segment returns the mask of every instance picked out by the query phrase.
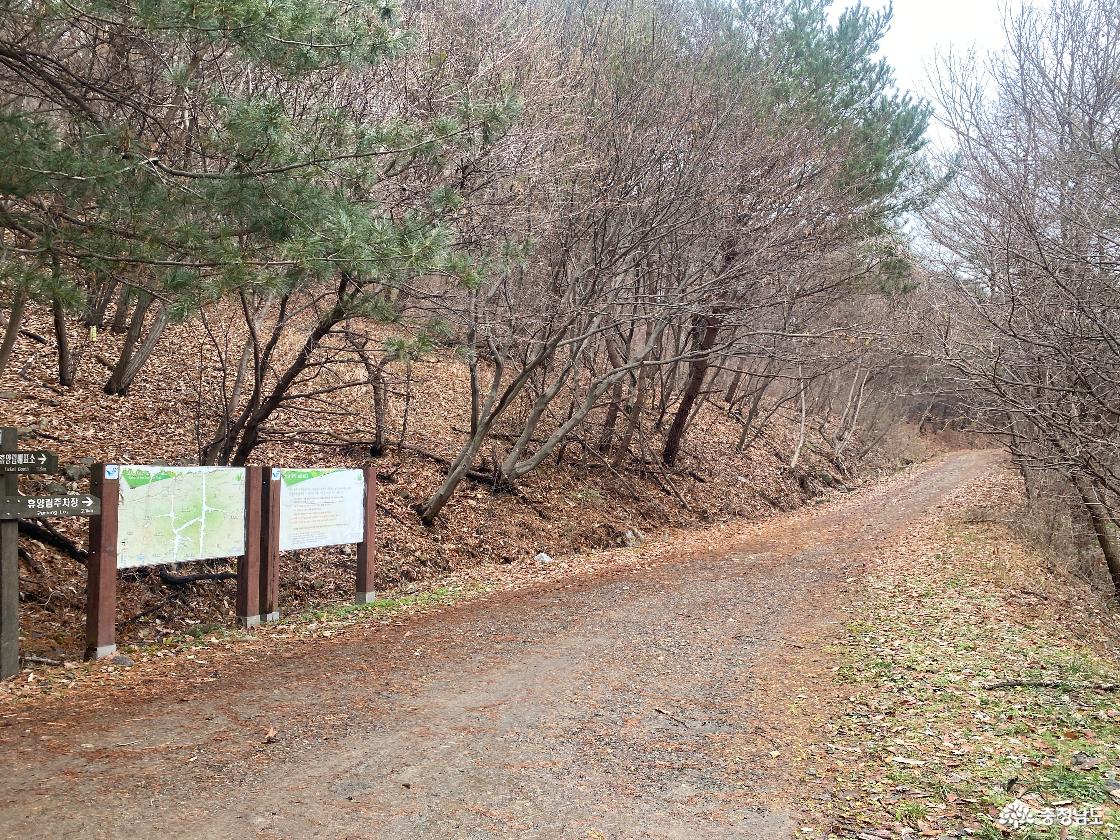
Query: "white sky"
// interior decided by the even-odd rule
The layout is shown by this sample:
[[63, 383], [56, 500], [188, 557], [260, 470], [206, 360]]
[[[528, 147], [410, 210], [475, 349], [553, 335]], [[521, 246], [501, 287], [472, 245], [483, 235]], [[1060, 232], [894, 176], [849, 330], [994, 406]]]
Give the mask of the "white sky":
[[[948, 52], [961, 53], [974, 49], [980, 54], [1001, 49], [1003, 45], [1002, 22], [1008, 3], [1015, 7], [1021, 5], [1021, 0], [894, 0], [892, 27], [882, 43], [882, 54], [894, 67], [899, 87], [929, 98], [930, 88], [928, 81], [939, 56]], [[836, 0], [831, 12], [836, 16], [842, 9], [855, 4], [849, 0]], [[864, 5], [874, 9], [886, 8], [887, 0], [864, 0]], [[935, 143], [942, 138], [935, 119], [929, 134]]]

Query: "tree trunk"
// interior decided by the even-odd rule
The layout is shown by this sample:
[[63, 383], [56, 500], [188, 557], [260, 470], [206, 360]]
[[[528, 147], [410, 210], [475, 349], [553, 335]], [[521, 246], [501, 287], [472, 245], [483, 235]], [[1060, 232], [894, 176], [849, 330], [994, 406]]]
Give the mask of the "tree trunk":
[[141, 343], [140, 339], [147, 313], [152, 303], [152, 296], [143, 292], [133, 314], [118, 362], [104, 388], [106, 393], [120, 395], [126, 394], [134, 379], [153, 352], [170, 318], [170, 313], [166, 306], [160, 305]]
[[620, 381], [613, 387], [610, 401], [597, 447], [599, 452], [604, 453], [610, 451], [615, 432], [618, 416], [620, 411], [624, 393], [623, 383]]
[[643, 365], [639, 368], [635, 390], [634, 400], [627, 417], [627, 421], [612, 461], [612, 466], [616, 469], [620, 468], [628, 454], [632, 440], [639, 427], [645, 404], [648, 387], [648, 381], [652, 365]]
[[668, 433], [662, 457], [663, 463], [668, 466], [675, 466], [691, 414], [702, 389], [710, 363], [710, 352], [716, 342], [720, 329], [720, 318], [713, 313], [699, 317], [694, 327], [693, 340], [693, 352], [695, 356], [690, 364], [683, 394], [675, 416]]
[[643, 348], [636, 354], [631, 362], [612, 371], [590, 386], [586, 395], [577, 407], [569, 413], [568, 419], [551, 433], [533, 455], [518, 462], [508, 469], [503, 466], [503, 476], [510, 480], [517, 480], [537, 468], [550, 451], [561, 443], [571, 431], [577, 427], [594, 408], [603, 394], [624, 377], [631, 374], [634, 368], [644, 366], [646, 359], [653, 350], [660, 337], [661, 328], [658, 328]]
[[725, 394], [724, 400], [729, 406], [733, 405], [741, 383], [742, 378], [744, 374], [742, 359], [736, 359], [735, 364], [735, 371]]
[[22, 290], [15, 292], [9, 311], [2, 342], [0, 342], [0, 374], [6, 369], [21, 327], [25, 303], [25, 296]]
[[[242, 312], [246, 325], [248, 334], [244, 342], [233, 384], [227, 396], [225, 392], [225, 379], [223, 375], [223, 410], [217, 431], [204, 449], [199, 462], [207, 465], [216, 464], [222, 456], [223, 446], [230, 436], [230, 429], [233, 417], [240, 409], [242, 399], [251, 363], [254, 371], [254, 384], [258, 381], [260, 362], [259, 330], [275, 299], [275, 294], [271, 291], [250, 315], [249, 301], [243, 291], [240, 295]], [[224, 355], [222, 361], [224, 367]]]
[[55, 296], [52, 302], [53, 321], [56, 339], [59, 384], [64, 387], [72, 387], [74, 374], [66, 320], [66, 314], [62, 302], [59, 297]]
[[[141, 294], [129, 321], [123, 345], [117, 362], [105, 387], [105, 391], [110, 394], [119, 393], [119, 384], [123, 376], [123, 372], [129, 361], [139, 341], [147, 311], [151, 303], [151, 297], [146, 294]], [[114, 329], [121, 311], [119, 307], [114, 320]]]
[[[495, 361], [496, 366], [489, 391], [479, 412], [480, 420], [477, 426], [453, 463], [441, 485], [424, 504], [420, 512], [421, 520], [426, 527], [431, 527], [442, 510], [454, 493], [460, 483], [470, 470], [475, 457], [485, 440], [492, 424], [498, 417], [505, 405], [495, 405], [500, 387], [503, 370], [503, 365], [499, 357]], [[506, 391], [507, 396], [519, 381], [516, 379]]]
[[[620, 379], [612, 389], [611, 397], [597, 449], [602, 453], [609, 452], [612, 444], [618, 417], [620, 411], [624, 393], [624, 382]], [[623, 360], [614, 342], [608, 339], [606, 343], [606, 351], [611, 365], [616, 368], [623, 364]]]
[[765, 375], [770, 371], [770, 363], [768, 362], [767, 369], [764, 373], [764, 378], [753, 395], [737, 446], [737, 452], [743, 452], [748, 443], [748, 437], [758, 416], [762, 401], [766, 392], [774, 380], [772, 376]]
[[[806, 400], [806, 382], [801, 378], [799, 392], [799, 407], [800, 411], [799, 434], [797, 442], [789, 464], [789, 469], [792, 471], [797, 467], [806, 438], [807, 405]], [[801, 376], [801, 370], [799, 366], [799, 379]]]
[[845, 409], [845, 414], [848, 418], [846, 429], [840, 437], [834, 440], [834, 451], [838, 459], [849, 443], [850, 443], [858, 427], [860, 417], [865, 404], [866, 388], [870, 370], [864, 373], [853, 405], [849, 395], [849, 402]]
[[99, 329], [104, 326], [107, 311], [118, 284], [108, 277], [98, 280], [92, 292], [87, 298], [84, 320], [85, 325], [90, 328]]
[[537, 426], [553, 401], [568, 381], [569, 376], [578, 376], [579, 363], [588, 344], [585, 340], [573, 347], [568, 361], [561, 370], [554, 375], [554, 382], [542, 391], [533, 404], [523, 423], [521, 432], [505, 455], [499, 468], [501, 483], [508, 488], [518, 478], [517, 467], [525, 450], [531, 442]]
[[[681, 363], [682, 347], [685, 340], [681, 335], [682, 331], [679, 324], [670, 325], [669, 331], [672, 336], [672, 341], [669, 349], [671, 362], [666, 366], [659, 366], [658, 371], [661, 382], [661, 387], [658, 405], [658, 412], [653, 424], [655, 431], [660, 432], [664, 427], [665, 418], [671, 404], [678, 372]], [[658, 348], [660, 352], [659, 358], [665, 359], [664, 341]]]
[[1117, 533], [1109, 511], [1101, 500], [1097, 488], [1090, 479], [1082, 474], [1075, 474], [1072, 479], [1091, 523], [1097, 540], [1113, 583], [1114, 595], [1120, 599], [1120, 534]]
[[373, 442], [370, 453], [372, 457], [381, 457], [385, 451], [386, 422], [387, 410], [387, 388], [383, 368], [378, 365], [371, 367], [368, 374], [369, 382], [373, 392], [374, 414], [374, 427]]
[[131, 288], [126, 284], [121, 284], [115, 307], [113, 319], [110, 325], [110, 331], [114, 333], [123, 333], [127, 331], [129, 323], [129, 317], [130, 303], [133, 296]]
[[345, 318], [345, 311], [341, 302], [322, 318], [308, 337], [296, 358], [279, 378], [268, 396], [255, 411], [250, 412], [232, 431], [225, 448], [227, 454], [232, 447], [236, 434], [240, 431], [240, 439], [227, 462], [234, 466], [244, 466], [258, 444], [261, 427], [284, 401], [294, 381], [308, 366], [321, 340]]

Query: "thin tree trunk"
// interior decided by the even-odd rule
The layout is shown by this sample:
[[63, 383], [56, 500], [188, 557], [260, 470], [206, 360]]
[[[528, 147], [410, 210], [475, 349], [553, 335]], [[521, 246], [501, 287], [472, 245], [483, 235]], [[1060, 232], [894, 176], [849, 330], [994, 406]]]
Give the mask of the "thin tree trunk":
[[624, 393], [624, 385], [620, 380], [613, 388], [603, 427], [597, 447], [599, 452], [606, 452], [610, 450], [614, 435], [618, 416], [620, 412]]
[[[803, 378], [800, 380], [799, 399], [800, 412], [799, 433], [798, 440], [789, 464], [789, 469], [792, 471], [797, 467], [806, 438], [806, 422], [807, 418], [806, 389], [806, 384]], [[800, 367], [798, 372], [799, 378], [803, 375]]]
[[[765, 394], [775, 379], [771, 376], [766, 376], [764, 380], [754, 393], [746, 418], [744, 419], [742, 431], [737, 446], [737, 451], [742, 453], [747, 444], [748, 435], [751, 431], [758, 414]], [[767, 368], [769, 369], [769, 362]]]
[[846, 429], [842, 435], [834, 441], [834, 450], [838, 459], [852, 439], [858, 426], [861, 413], [865, 404], [866, 388], [870, 370], [864, 372], [853, 406], [849, 395], [849, 403], [845, 408], [845, 414], [849, 416]]
[[663, 328], [658, 328], [630, 363], [611, 372], [590, 387], [586, 395], [575, 410], [569, 413], [568, 419], [550, 434], [533, 455], [515, 464], [511, 470], [505, 470], [503, 475], [513, 480], [519, 479], [537, 467], [554, 447], [560, 444], [572, 430], [578, 426], [597, 404], [599, 399], [614, 383], [631, 374], [634, 368], [643, 366], [646, 359], [653, 350]]
[[689, 420], [703, 386], [710, 363], [710, 351], [715, 344], [720, 330], [720, 319], [715, 313], [699, 317], [694, 329], [694, 340], [693, 349], [695, 356], [690, 364], [684, 391], [675, 416], [667, 436], [662, 458], [664, 464], [671, 467], [675, 465]]
[[473, 436], [478, 430], [482, 400], [481, 389], [479, 375], [477, 348], [477, 335], [473, 323], [468, 333], [467, 341], [470, 355], [468, 362], [470, 388], [471, 410], [470, 431]]
[[370, 454], [374, 457], [379, 457], [385, 453], [385, 442], [387, 403], [387, 391], [384, 373], [384, 369], [379, 365], [369, 367], [368, 375], [370, 385], [373, 391], [374, 413], [374, 438]]
[[742, 359], [735, 359], [735, 372], [727, 389], [725, 395], [724, 400], [729, 406], [734, 404], [735, 398], [738, 392], [744, 372]]
[[1090, 479], [1082, 474], [1075, 474], [1072, 480], [1092, 525], [1097, 540], [1113, 583], [1114, 595], [1120, 598], [1120, 536], [1116, 532], [1110, 513], [1101, 500], [1097, 489]]
[[[284, 401], [294, 381], [308, 366], [320, 342], [337, 324], [345, 319], [345, 311], [340, 299], [340, 303], [323, 316], [305, 342], [298, 355], [279, 378], [266, 399], [261, 402], [258, 408], [247, 415], [232, 430], [233, 435], [240, 432], [240, 439], [229, 460], [230, 465], [243, 466], [259, 442], [261, 427]], [[225, 447], [228, 452], [233, 441], [232, 436]], [[338, 298], [343, 298], [341, 289]]]
[[[504, 365], [499, 357], [494, 358], [496, 366], [489, 391], [479, 412], [480, 420], [477, 427], [452, 464], [443, 482], [426, 502], [421, 511], [421, 520], [426, 526], [430, 527], [454, 493], [459, 484], [469, 471], [478, 452], [486, 438], [490, 427], [501, 413], [496, 409]], [[516, 379], [507, 390], [507, 396], [518, 380]]]
[[103, 328], [109, 305], [118, 286], [111, 278], [105, 278], [98, 281], [92, 294], [88, 296], [84, 320], [85, 326], [96, 329]]
[[402, 421], [400, 434], [398, 442], [398, 449], [403, 449], [407, 436], [410, 414], [410, 407], [412, 399], [412, 367], [411, 362], [406, 360], [405, 365], [406, 369], [405, 390], [402, 413]]
[[232, 418], [239, 410], [248, 374], [250, 364], [259, 354], [259, 331], [265, 317], [275, 301], [275, 293], [270, 291], [251, 316], [248, 301], [243, 291], [240, 296], [243, 316], [248, 330], [248, 335], [244, 342], [233, 385], [228, 396], [224, 403], [224, 410], [217, 432], [206, 448], [204, 454], [204, 463], [213, 465], [219, 457], [222, 449], [229, 437]]
[[[612, 389], [611, 401], [608, 408], [598, 446], [600, 452], [609, 452], [614, 435], [618, 416], [620, 411], [624, 392], [624, 382], [620, 379]], [[613, 341], [608, 339], [606, 343], [606, 349], [609, 361], [614, 368], [620, 367], [623, 363], [622, 357]]]
[[126, 394], [134, 379], [153, 352], [170, 318], [168, 306], [160, 305], [141, 343], [140, 338], [147, 313], [153, 300], [151, 296], [143, 293], [135, 308], [121, 355], [104, 389], [106, 393], [121, 395]]
[[64, 387], [72, 387], [74, 374], [66, 320], [66, 313], [60, 298], [56, 295], [52, 301], [52, 310], [57, 349], [58, 379], [60, 385]]
[[151, 303], [151, 296], [143, 292], [138, 299], [130, 320], [118, 360], [105, 386], [105, 392], [112, 394], [119, 393], [119, 383], [137, 345], [139, 341], [147, 311]]
[[570, 358], [559, 373], [555, 374], [555, 381], [539, 395], [533, 404], [523, 424], [521, 432], [504, 457], [499, 469], [500, 477], [503, 483], [510, 484], [519, 477], [517, 473], [518, 464], [525, 450], [531, 441], [538, 424], [551, 404], [568, 380], [569, 376], [578, 375], [579, 363], [586, 349], [588, 342], [584, 341], [572, 348]]
[[[657, 415], [654, 422], [654, 429], [659, 432], [663, 429], [665, 419], [672, 401], [672, 395], [675, 391], [677, 372], [681, 364], [682, 346], [682, 331], [680, 325], [674, 324], [669, 328], [673, 335], [670, 351], [672, 360], [667, 367], [663, 366], [658, 368], [661, 381], [661, 388]], [[660, 354], [659, 358], [664, 358], [664, 342], [659, 348]]]
[[627, 422], [617, 446], [612, 465], [616, 470], [622, 465], [629, 453], [631, 442], [640, 425], [642, 415], [644, 410], [648, 388], [648, 380], [652, 369], [652, 365], [642, 365], [638, 371], [634, 400], [627, 417]]
[[22, 322], [26, 298], [23, 290], [15, 292], [9, 311], [2, 342], [0, 342], [0, 373], [5, 371], [11, 356]]
[[133, 297], [132, 290], [127, 284], [121, 284], [115, 307], [113, 319], [110, 325], [110, 331], [114, 333], [123, 333], [127, 331], [129, 323], [128, 319], [131, 299]]

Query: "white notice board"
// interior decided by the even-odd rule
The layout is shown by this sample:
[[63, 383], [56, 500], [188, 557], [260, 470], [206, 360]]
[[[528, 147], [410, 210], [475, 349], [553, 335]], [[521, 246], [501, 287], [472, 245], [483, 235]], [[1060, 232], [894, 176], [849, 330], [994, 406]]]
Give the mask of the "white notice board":
[[364, 539], [363, 516], [365, 490], [363, 472], [357, 469], [281, 469], [280, 526], [279, 549], [285, 551], [340, 544], [359, 543]]

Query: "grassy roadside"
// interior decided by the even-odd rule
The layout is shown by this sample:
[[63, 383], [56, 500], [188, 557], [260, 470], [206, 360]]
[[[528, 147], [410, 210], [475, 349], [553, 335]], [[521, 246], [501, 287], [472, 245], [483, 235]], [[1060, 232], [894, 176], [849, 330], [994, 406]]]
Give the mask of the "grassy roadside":
[[196, 623], [182, 632], [169, 634], [156, 643], [121, 645], [117, 653], [126, 664], [120, 666], [115, 658], [95, 662], [65, 661], [63, 665], [38, 672], [30, 671], [0, 685], [0, 710], [62, 694], [69, 689], [119, 683], [126, 679], [154, 682], [162, 678], [177, 679], [178, 673], [163, 674], [159, 660], [197, 662], [199, 656], [244, 656], [294, 640], [307, 640], [319, 637], [328, 638], [362, 626], [393, 623], [407, 614], [420, 613], [486, 594], [491, 588], [484, 584], [471, 583], [464, 585], [441, 585], [411, 593], [387, 595], [368, 603], [344, 603], [291, 614], [276, 623], [248, 631], [224, 624]]
[[[1012, 483], [1005, 477], [961, 488], [923, 528], [914, 530], [870, 569], [865, 597], [853, 607], [850, 623], [835, 652], [843, 709], [830, 723], [829, 740], [819, 756], [835, 780], [832, 799], [820, 816], [835, 838], [921, 837], [1044, 840], [1072, 837], [1112, 840], [1120, 837], [1120, 683], [1115, 614], [1106, 613], [1088, 588], [1048, 570], [1041, 556], [1018, 540], [1005, 522], [980, 520], [971, 510], [1007, 512]], [[1049, 824], [1001, 825], [998, 817], [1008, 804]], [[1079, 818], [1095, 824], [1076, 826]]]

